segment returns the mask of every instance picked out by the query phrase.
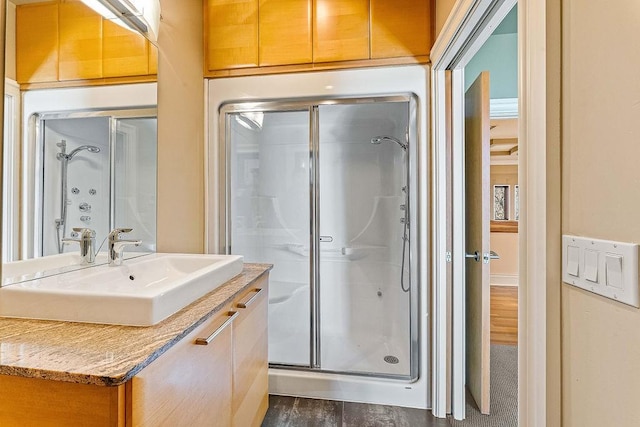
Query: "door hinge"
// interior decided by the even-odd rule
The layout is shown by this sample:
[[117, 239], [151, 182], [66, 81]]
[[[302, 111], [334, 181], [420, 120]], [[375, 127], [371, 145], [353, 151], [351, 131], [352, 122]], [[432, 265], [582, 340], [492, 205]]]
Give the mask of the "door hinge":
[[445, 259], [447, 263], [451, 263], [452, 261], [452, 255], [451, 251], [447, 251], [445, 254]]

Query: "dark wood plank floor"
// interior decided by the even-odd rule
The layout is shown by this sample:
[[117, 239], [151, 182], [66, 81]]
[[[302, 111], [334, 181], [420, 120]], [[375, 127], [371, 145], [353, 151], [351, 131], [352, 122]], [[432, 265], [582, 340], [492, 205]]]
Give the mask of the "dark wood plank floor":
[[518, 329], [518, 287], [510, 286], [491, 286], [490, 320], [491, 336], [491, 343], [496, 344], [517, 345]]
[[392, 406], [321, 400], [269, 395], [269, 409], [261, 427], [400, 427], [444, 427], [449, 425], [446, 419], [438, 419], [432, 416], [430, 411], [418, 409]]

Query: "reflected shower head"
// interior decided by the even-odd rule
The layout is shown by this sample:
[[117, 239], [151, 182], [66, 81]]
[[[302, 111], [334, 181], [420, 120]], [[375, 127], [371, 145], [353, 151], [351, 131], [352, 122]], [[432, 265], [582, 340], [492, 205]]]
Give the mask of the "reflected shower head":
[[369, 141], [373, 144], [379, 144], [383, 141], [391, 141], [397, 143], [402, 149], [406, 151], [407, 149], [408, 144], [390, 136], [377, 136], [373, 138]]
[[90, 152], [91, 153], [98, 153], [100, 152], [100, 148], [95, 146], [87, 145], [83, 145], [71, 151], [70, 153], [66, 154], [62, 153], [58, 153], [58, 157], [59, 159], [63, 159], [70, 160], [81, 151], [86, 150]]

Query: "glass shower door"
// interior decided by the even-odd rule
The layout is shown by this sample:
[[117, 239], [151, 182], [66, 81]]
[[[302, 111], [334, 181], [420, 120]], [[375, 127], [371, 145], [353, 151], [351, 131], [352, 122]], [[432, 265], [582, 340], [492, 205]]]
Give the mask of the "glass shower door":
[[407, 132], [409, 121], [409, 102], [381, 102], [364, 104], [319, 105], [319, 171], [319, 244], [320, 352], [321, 368], [325, 370], [377, 375], [410, 376], [410, 312], [409, 245], [408, 236], [408, 165]]
[[310, 113], [308, 109], [301, 111], [234, 112], [226, 115], [227, 167], [229, 184], [229, 208], [230, 253], [244, 255], [244, 261], [275, 264], [270, 276], [269, 305], [269, 361], [274, 364], [310, 366], [310, 188], [309, 145]]
[[129, 118], [115, 119], [116, 134], [113, 154], [114, 158], [112, 204], [114, 225], [110, 228], [121, 227], [134, 229], [127, 238], [142, 240], [142, 244], [137, 247], [130, 246], [126, 251], [156, 252], [156, 209], [157, 143], [157, 117], [142, 117], [140, 118]]

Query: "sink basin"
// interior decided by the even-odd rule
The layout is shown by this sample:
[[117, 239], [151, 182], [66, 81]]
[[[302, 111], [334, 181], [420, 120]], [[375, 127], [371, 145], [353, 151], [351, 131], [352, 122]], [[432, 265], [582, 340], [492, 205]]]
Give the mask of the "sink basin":
[[0, 288], [0, 316], [139, 326], [149, 326], [158, 323], [226, 282], [241, 272], [243, 268], [243, 257], [231, 255], [152, 254], [125, 261], [122, 265], [114, 267], [104, 265], [14, 284]]
[[[58, 274], [67, 273], [71, 271], [93, 267], [97, 265], [108, 263], [106, 252], [101, 252], [96, 255], [95, 264], [88, 265], [83, 263], [82, 258], [77, 251], [53, 255], [6, 263], [2, 264], [2, 286], [28, 281]], [[143, 256], [149, 254], [142, 252], [130, 252], [125, 254], [125, 259], [127, 259]]]

